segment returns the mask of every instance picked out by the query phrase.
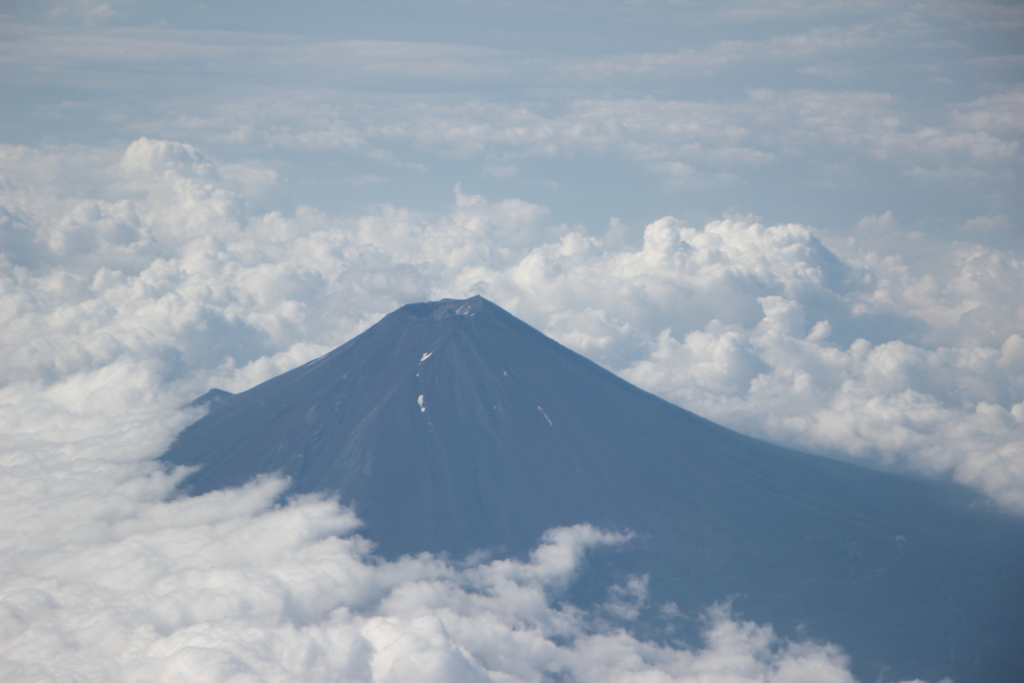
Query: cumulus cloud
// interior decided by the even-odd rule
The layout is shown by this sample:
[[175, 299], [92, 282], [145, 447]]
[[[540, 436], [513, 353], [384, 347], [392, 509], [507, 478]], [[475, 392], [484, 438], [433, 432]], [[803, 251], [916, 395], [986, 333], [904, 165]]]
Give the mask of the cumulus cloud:
[[1021, 359], [1023, 264], [1014, 254], [977, 245], [928, 243], [922, 235], [898, 233], [891, 213], [865, 219], [860, 227], [894, 252], [877, 252], [847, 240], [828, 249], [812, 229], [796, 224], [766, 226], [749, 217], [728, 217], [694, 228], [668, 216], [645, 227], [641, 245], [624, 244], [618, 229], [601, 236], [547, 221], [545, 208], [515, 199], [494, 202], [458, 190], [451, 210], [436, 216], [386, 204], [361, 217], [337, 218], [304, 206], [292, 213], [251, 214], [244, 193], [217, 164], [190, 145], [142, 138], [127, 146], [120, 160], [94, 175], [110, 178], [104, 197], [52, 204], [61, 183], [34, 185], [30, 192], [11, 185], [3, 196], [5, 229], [17, 247], [3, 257], [3, 382], [22, 386], [96, 372], [125, 361], [147, 365], [154, 380], [177, 392], [181, 403], [215, 385], [236, 392], [328, 351], [399, 305], [413, 301], [484, 294], [557, 339], [655, 393], [735, 429], [802, 449], [932, 474], [948, 473], [1016, 510], [1024, 510], [1024, 370]]
[[703, 646], [660, 645], [635, 639], [622, 628], [646, 600], [646, 580], [640, 576], [610, 590], [609, 608], [597, 615], [563, 602], [565, 590], [592, 547], [620, 543], [625, 537], [585, 525], [549, 530], [527, 560], [453, 562], [425, 554], [388, 563], [373, 556], [371, 544], [356, 534], [360, 521], [334, 501], [310, 496], [275, 505], [286, 482], [272, 477], [195, 498], [168, 498], [184, 471], [166, 475], [151, 461], [186, 419], [144, 366], [120, 360], [100, 370], [78, 374], [42, 389], [10, 384], [0, 390], [5, 447], [0, 460], [0, 671], [4, 680], [178, 681], [539, 681], [562, 677], [583, 682], [644, 680], [777, 682], [800, 680], [851, 682], [847, 658], [837, 645], [779, 640], [771, 628], [736, 619], [724, 605], [711, 606], [706, 615]]

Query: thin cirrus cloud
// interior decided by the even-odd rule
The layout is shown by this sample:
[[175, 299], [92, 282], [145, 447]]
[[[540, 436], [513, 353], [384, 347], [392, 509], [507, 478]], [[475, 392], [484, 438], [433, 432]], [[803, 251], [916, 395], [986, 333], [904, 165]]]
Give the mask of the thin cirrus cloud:
[[212, 66], [218, 70], [252, 69], [254, 60], [265, 67], [297, 65], [313, 69], [317, 75], [339, 81], [358, 80], [370, 75], [392, 78], [430, 78], [449, 79], [485, 77], [511, 81], [540, 80], [550, 83], [584, 78], [589, 80], [639, 76], [700, 78], [723, 68], [764, 59], [783, 60], [869, 47], [880, 41], [894, 39], [867, 24], [846, 28], [813, 29], [803, 34], [776, 36], [764, 41], [721, 40], [699, 49], [690, 48], [668, 52], [634, 52], [591, 58], [537, 57], [515, 49], [496, 49], [440, 42], [305, 38], [276, 33], [239, 35], [224, 31], [191, 31], [149, 27], [100, 28], [83, 35], [53, 35], [25, 24], [14, 25], [15, 40], [26, 43], [4, 59], [8, 64], [26, 67], [72, 60], [80, 66], [92, 63], [159, 62], [162, 69], [170, 63], [217, 59]]

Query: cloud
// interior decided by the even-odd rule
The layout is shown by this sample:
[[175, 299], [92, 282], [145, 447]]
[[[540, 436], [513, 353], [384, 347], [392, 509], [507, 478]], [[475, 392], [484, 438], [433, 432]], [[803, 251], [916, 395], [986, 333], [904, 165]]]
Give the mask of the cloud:
[[[946, 166], [1000, 170], [1019, 161], [1019, 131], [1009, 125], [1016, 102], [1010, 96], [974, 101], [960, 109], [956, 104], [938, 121], [921, 122], [900, 98], [884, 92], [857, 91], [775, 90], [760, 88], [724, 101], [641, 98], [581, 98], [542, 108], [524, 104], [478, 100], [454, 102], [411, 99], [381, 107], [374, 103], [361, 108], [331, 103], [282, 104], [279, 97], [264, 103], [234, 103], [221, 115], [192, 116], [188, 126], [172, 120], [159, 125], [170, 134], [203, 134], [211, 140], [261, 140], [263, 145], [308, 148], [390, 149], [411, 142], [418, 150], [467, 158], [499, 158], [562, 157], [582, 153], [619, 155], [648, 168], [669, 180], [692, 176], [700, 185], [727, 185], [757, 169], [800, 154], [825, 149], [859, 158], [893, 161], [910, 172], [920, 166], [922, 176]], [[308, 95], [296, 92], [288, 101], [308, 101]]]
[[761, 105], [756, 113], [761, 127], [769, 130], [773, 143], [807, 149], [814, 142], [824, 142], [842, 148], [857, 148], [879, 159], [899, 158], [905, 161], [917, 159], [927, 163], [961, 161], [992, 163], [1018, 161], [1019, 141], [998, 136], [1012, 134], [1011, 130], [992, 127], [992, 132], [973, 126], [964, 126], [964, 116], [953, 113], [942, 125], [924, 125], [915, 122], [904, 112], [899, 99], [887, 93], [871, 92], [839, 92], [805, 91], [777, 92], [769, 90], [751, 90], [751, 100]]
[[997, 215], [995, 216], [978, 216], [967, 221], [962, 227], [963, 230], [970, 232], [987, 232], [1011, 229], [1013, 224], [1007, 215]]
[[[815, 28], [803, 34], [773, 36], [764, 40], [719, 40], [706, 47], [664, 52], [630, 52], [592, 58], [528, 55], [520, 50], [485, 48], [467, 44], [405, 40], [330, 40], [318, 35], [298, 37], [275, 32], [234, 34], [219, 30], [186, 31], [154, 26], [95, 29], [72, 38], [33, 31], [26, 25], [18, 25], [19, 33], [32, 34], [32, 40], [22, 43], [6, 60], [28, 67], [55, 60], [74, 60], [79, 63], [157, 61], [168, 63], [201, 59], [218, 60], [212, 67], [220, 71], [247, 71], [255, 61], [267, 69], [300, 67], [322, 73], [340, 70], [335, 76], [354, 83], [372, 78], [405, 79], [411, 77], [441, 81], [485, 79], [507, 81], [527, 79], [545, 83], [630, 77], [706, 77], [728, 67], [765, 59], [780, 61], [872, 47], [884, 39], [892, 42], [893, 38], [866, 24], [845, 28]], [[97, 5], [87, 13], [92, 17], [110, 17], [109, 5]]]
[[893, 232], [897, 229], [898, 224], [893, 215], [891, 209], [878, 216], [866, 216], [859, 221], [857, 225], [858, 231], [862, 234], [869, 234], [877, 238]]
[[1020, 122], [1024, 114], [1024, 88], [1019, 86], [1002, 93], [977, 99], [954, 108], [953, 119], [959, 126], [965, 129], [984, 132], [994, 135], [1004, 135], [1024, 132], [1024, 123]]
[[587, 59], [572, 59], [555, 65], [555, 72], [566, 77], [599, 80], [614, 78], [670, 77], [696, 78], [707, 77], [739, 64], [763, 60], [781, 61], [814, 56], [824, 53], [854, 49], [867, 49], [876, 45], [882, 36], [868, 24], [847, 28], [814, 29], [804, 34], [776, 36], [762, 41], [722, 40], [702, 49], [686, 48], [673, 52], [653, 52], [635, 53]]
[[[766, 226], [749, 217], [726, 217], [696, 229], [668, 216], [645, 227], [642, 245], [629, 246], [613, 230], [604, 238], [548, 221], [546, 208], [515, 199], [493, 202], [457, 189], [453, 206], [440, 216], [384, 204], [358, 218], [334, 218], [306, 206], [291, 214], [250, 212], [243, 189], [198, 149], [185, 144], [140, 138], [110, 167], [91, 168], [96, 155], [83, 155], [82, 173], [108, 179], [103, 198], [60, 202], [62, 179], [4, 192], [5, 224], [15, 247], [5, 257], [2, 333], [4, 383], [49, 383], [129, 362], [145, 364], [156, 381], [175, 388], [182, 403], [213, 386], [239, 391], [339, 345], [397, 306], [413, 301], [484, 294], [552, 336], [655, 393], [737, 430], [803, 449], [936, 475], [948, 473], [1013, 509], [1024, 510], [1024, 372], [1019, 361], [1024, 265], [1015, 254], [977, 245], [929, 243], [921, 234], [896, 232], [892, 212], [860, 221], [879, 253], [850, 241], [829, 249], [810, 228], [795, 224]], [[22, 153], [47, 168], [45, 152]]]
[[[0, 672], [7, 682], [87, 676], [96, 681], [174, 680], [382, 681], [537, 681], [560, 677], [588, 683], [629, 679], [695, 681], [853, 681], [845, 654], [834, 644], [779, 640], [770, 628], [738, 619], [723, 604], [708, 607], [702, 647], [662, 645], [637, 640], [622, 628], [648, 600], [643, 576], [610, 588], [610, 606], [598, 615], [562, 602], [567, 587], [584, 564], [588, 549], [619, 544], [625, 537], [585, 525], [549, 530], [528, 559], [455, 562], [424, 554], [387, 562], [373, 556], [371, 544], [357, 535], [359, 520], [335, 502], [308, 495], [278, 506], [274, 502], [286, 483], [273, 477], [195, 498], [168, 498], [183, 471], [167, 476], [151, 461], [186, 419], [146, 367], [120, 360], [107, 368], [74, 376], [43, 389], [14, 384], [0, 389], [5, 448], [0, 458]], [[660, 611], [666, 628], [682, 616], [669, 607]]]
[[[325, 72], [342, 69], [345, 79], [358, 81], [369, 77], [450, 79], [480, 77], [507, 77], [526, 59], [514, 52], [450, 43], [419, 41], [365, 40], [330, 40], [277, 33], [236, 33], [220, 30], [182, 30], [161, 26], [121, 26], [114, 28], [95, 28], [76, 35], [56, 34], [25, 24], [18, 24], [15, 36], [32, 39], [19, 43], [19, 49], [6, 57], [5, 61], [29, 67], [71, 59], [81, 64], [131, 62], [189, 63], [198, 60], [218, 60], [209, 66], [217, 71], [246, 72], [257, 62], [264, 69], [299, 67]], [[110, 5], [102, 4], [79, 13], [93, 19], [111, 17]]]

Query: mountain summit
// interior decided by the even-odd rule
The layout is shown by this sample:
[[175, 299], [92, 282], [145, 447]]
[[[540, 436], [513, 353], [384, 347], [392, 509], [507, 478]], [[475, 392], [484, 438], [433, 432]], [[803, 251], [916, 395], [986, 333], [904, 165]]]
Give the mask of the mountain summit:
[[279, 472], [291, 478], [290, 493], [329, 491], [354, 507], [384, 557], [426, 551], [461, 555], [478, 548], [504, 554], [524, 554], [549, 527], [585, 522], [636, 533], [630, 548], [605, 562], [605, 578], [647, 573], [652, 601], [672, 601], [692, 615], [716, 601], [732, 599], [742, 616], [844, 645], [862, 677], [954, 676], [957, 681], [1024, 679], [1024, 523], [996, 512], [961, 487], [910, 479], [788, 450], [732, 432], [640, 389], [559, 344], [481, 297], [405, 305], [338, 349], [236, 396], [215, 390], [198, 400], [209, 405], [209, 413], [183, 432], [163, 458], [168, 464], [201, 466], [184, 484], [191, 494], [242, 484], [259, 473]]

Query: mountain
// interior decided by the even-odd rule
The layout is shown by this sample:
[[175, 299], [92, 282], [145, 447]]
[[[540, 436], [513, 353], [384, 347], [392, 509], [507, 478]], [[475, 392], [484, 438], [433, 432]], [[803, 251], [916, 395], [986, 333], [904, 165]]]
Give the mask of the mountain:
[[[578, 601], [600, 600], [608, 583], [631, 573], [648, 573], [652, 602], [672, 601], [691, 616], [717, 601], [730, 599], [741, 617], [772, 623], [780, 633], [831, 640], [846, 647], [860, 676], [867, 680], [952, 676], [957, 681], [1024, 681], [1024, 521], [998, 512], [964, 487], [897, 476], [790, 450], [732, 432], [638, 388], [553, 341], [484, 298], [405, 305], [335, 351], [235, 396], [216, 390], [198, 400], [210, 407], [207, 415], [182, 432], [163, 459], [170, 465], [201, 465], [183, 484], [192, 495], [243, 483], [262, 472], [281, 472], [291, 478], [290, 493], [333, 491], [366, 522], [365, 531], [386, 558], [427, 550], [459, 556], [479, 548], [501, 555], [523, 555], [547, 528], [583, 522], [636, 533], [626, 550], [594, 557], [574, 596]], [[659, 622], [652, 616], [636, 628], [658, 638]]]

